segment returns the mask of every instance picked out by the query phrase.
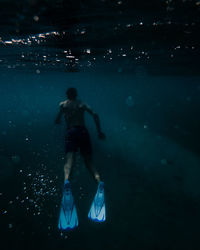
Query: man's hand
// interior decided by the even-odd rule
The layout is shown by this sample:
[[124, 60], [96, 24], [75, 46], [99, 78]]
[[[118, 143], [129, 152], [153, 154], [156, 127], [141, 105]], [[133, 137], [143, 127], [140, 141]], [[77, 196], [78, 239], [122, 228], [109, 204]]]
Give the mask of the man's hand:
[[103, 139], [103, 141], [106, 137], [104, 133], [103, 132], [99, 132], [98, 134], [98, 138], [101, 139]]

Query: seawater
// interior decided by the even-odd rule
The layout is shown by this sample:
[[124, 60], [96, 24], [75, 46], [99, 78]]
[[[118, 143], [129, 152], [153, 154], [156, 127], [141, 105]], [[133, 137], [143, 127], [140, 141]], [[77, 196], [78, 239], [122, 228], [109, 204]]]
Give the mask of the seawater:
[[[1, 164], [1, 235], [10, 240], [9, 244], [22, 248], [27, 245], [29, 249], [61, 249], [70, 248], [101, 249], [150, 249], [155, 245], [158, 249], [162, 249], [163, 244], [170, 249], [171, 242], [176, 242], [182, 247], [196, 236], [199, 218], [198, 214], [200, 189], [199, 180], [200, 175], [199, 166], [199, 127], [200, 85], [198, 76], [164, 75], [152, 75], [145, 71], [139, 74], [128, 72], [119, 72], [117, 67], [110, 71], [102, 66], [101, 69], [73, 73], [45, 71], [35, 72], [20, 72], [9, 70], [2, 70], [1, 77], [1, 121], [1, 154], [0, 158]], [[63, 233], [58, 231], [57, 224], [63, 184], [64, 144], [65, 125], [63, 119], [61, 125], [55, 125], [54, 120], [59, 108], [59, 102], [65, 99], [65, 91], [70, 86], [76, 87], [79, 94], [78, 98], [87, 103], [99, 114], [102, 130], [106, 135], [106, 140], [102, 141], [98, 140], [95, 125], [90, 115], [86, 113], [86, 124], [90, 132], [94, 154], [94, 163], [101, 174], [105, 183], [105, 188], [107, 212], [107, 221], [98, 225], [87, 220], [87, 213], [96, 190], [96, 185], [78, 155], [73, 171], [72, 181], [72, 189], [78, 212], [80, 225], [75, 231]]]

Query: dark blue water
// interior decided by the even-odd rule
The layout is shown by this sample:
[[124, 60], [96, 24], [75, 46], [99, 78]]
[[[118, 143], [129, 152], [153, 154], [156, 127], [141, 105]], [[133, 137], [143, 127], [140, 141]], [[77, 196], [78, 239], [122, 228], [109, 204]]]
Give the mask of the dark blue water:
[[[63, 249], [67, 246], [77, 249], [84, 247], [92, 250], [95, 244], [95, 249], [109, 248], [114, 249], [131, 248], [134, 244], [137, 249], [164, 249], [170, 249], [172, 244], [181, 249], [191, 242], [198, 238], [199, 204], [199, 131], [199, 122], [198, 113], [200, 89], [199, 77], [164, 76], [154, 77], [146, 74], [140, 75], [121, 73], [110, 73], [101, 71], [93, 72], [88, 71], [72, 74], [48, 72], [38, 74], [18, 72], [8, 73], [3, 71], [1, 88], [1, 143], [1, 233], [4, 239], [12, 239], [8, 246], [22, 248], [28, 245], [30, 249], [41, 248], [53, 249], [58, 248]], [[56, 127], [53, 122], [57, 111], [59, 102], [63, 100], [65, 91], [68, 86], [73, 86], [78, 89], [80, 98], [90, 104], [100, 117], [103, 130], [107, 137], [105, 141], [98, 141], [92, 117], [86, 116], [87, 126], [90, 132], [94, 149], [94, 162], [102, 175], [106, 186], [107, 221], [101, 225], [88, 221], [87, 214], [91, 201], [96, 189], [96, 185], [84, 166], [82, 159], [78, 157], [72, 180], [72, 186], [80, 222], [79, 228], [73, 232], [61, 234], [57, 228], [57, 222], [62, 191], [64, 155], [64, 135], [65, 127], [64, 122]]]
[[[0, 11], [1, 22], [0, 48], [0, 221], [1, 249], [97, 249], [119, 249], [156, 250], [199, 249], [200, 198], [200, 153], [199, 142], [200, 115], [200, 79], [198, 66], [199, 54], [199, 42], [197, 32], [199, 25], [199, 1], [168, 2], [156, 1], [151, 5], [145, 1], [141, 4], [119, 1], [115, 3], [110, 1], [92, 2], [79, 1], [78, 5], [61, 1], [39, 1], [21, 2], [21, 7], [13, 2], [9, 2], [18, 7], [14, 13], [10, 11], [4, 1], [5, 12]], [[65, 90], [70, 87], [77, 87], [79, 99], [89, 104], [100, 117], [102, 130], [106, 136], [106, 140], [99, 140], [92, 117], [86, 113], [86, 125], [90, 133], [93, 149], [94, 164], [99, 171], [105, 184], [105, 193], [107, 217], [106, 221], [100, 224], [89, 221], [87, 215], [96, 190], [96, 184], [84, 165], [82, 158], [78, 153], [71, 178], [71, 184], [79, 219], [79, 227], [71, 232], [60, 232], [57, 227], [63, 184], [63, 166], [65, 162], [64, 139], [66, 127], [63, 119], [61, 125], [55, 125], [54, 121], [61, 101], [65, 100]], [[188, 9], [184, 20], [182, 13]], [[67, 18], [65, 11], [69, 10]]]

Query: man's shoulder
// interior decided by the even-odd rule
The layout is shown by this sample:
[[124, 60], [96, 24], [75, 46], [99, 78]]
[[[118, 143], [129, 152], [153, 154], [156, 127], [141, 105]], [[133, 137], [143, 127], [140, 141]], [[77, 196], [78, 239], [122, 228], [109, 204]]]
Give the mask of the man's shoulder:
[[78, 106], [81, 108], [86, 108], [87, 106], [87, 104], [86, 103], [81, 101], [82, 100], [77, 100]]
[[93, 115], [97, 115], [96, 114], [91, 107], [91, 106], [86, 103], [83, 103], [83, 109]]
[[67, 100], [60, 102], [59, 105], [61, 107], [65, 106], [67, 104]]

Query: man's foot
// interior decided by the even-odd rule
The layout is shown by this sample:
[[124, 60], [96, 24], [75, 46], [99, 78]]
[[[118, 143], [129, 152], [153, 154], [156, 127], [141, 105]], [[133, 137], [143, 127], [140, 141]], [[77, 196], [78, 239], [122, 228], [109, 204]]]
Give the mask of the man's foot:
[[95, 180], [99, 183], [101, 181], [100, 176], [99, 174], [95, 174]]
[[70, 189], [71, 188], [70, 183], [68, 179], [67, 178], [64, 182], [64, 190], [66, 191]]

